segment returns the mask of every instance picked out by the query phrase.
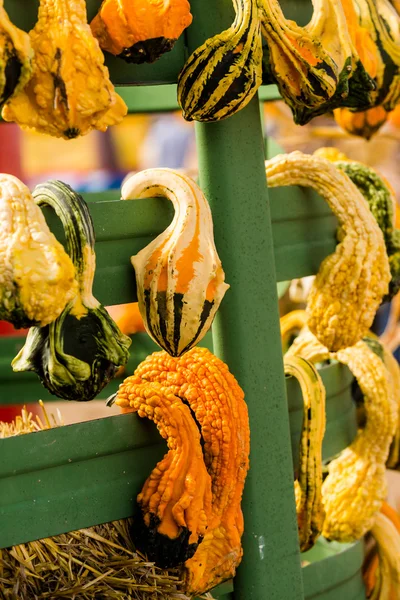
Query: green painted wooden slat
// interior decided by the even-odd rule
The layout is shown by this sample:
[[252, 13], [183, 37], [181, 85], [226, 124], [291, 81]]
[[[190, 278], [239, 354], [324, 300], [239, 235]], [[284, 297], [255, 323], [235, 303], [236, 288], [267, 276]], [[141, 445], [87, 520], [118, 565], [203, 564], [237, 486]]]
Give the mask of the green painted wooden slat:
[[[97, 266], [94, 285], [94, 293], [105, 306], [136, 301], [136, 287], [133, 269], [130, 263], [130, 256], [134, 255], [166, 228], [172, 219], [173, 213], [172, 204], [167, 200], [160, 198], [129, 201], [111, 200], [96, 202], [97, 197], [104, 198], [118, 197], [118, 192], [109, 192], [105, 194], [84, 195], [89, 204], [96, 232], [96, 244]], [[322, 260], [336, 248], [335, 236], [337, 221], [324, 201], [309, 189], [293, 188], [270, 189], [272, 224], [277, 277], [277, 281], [283, 281], [316, 273]], [[61, 225], [51, 209], [45, 208], [44, 213], [51, 229], [61, 241], [63, 237]]]
[[[175, 83], [168, 85], [151, 85], [133, 86], [117, 87], [117, 92], [121, 95], [128, 107], [128, 113], [149, 113], [177, 111], [180, 109], [177, 99], [177, 87]], [[276, 85], [271, 85], [267, 86], [261, 86], [259, 93], [260, 102], [268, 102], [280, 99], [281, 97]]]
[[362, 567], [364, 559], [364, 542], [360, 541], [353, 544], [341, 544], [320, 539], [315, 547], [302, 555], [303, 560], [308, 560], [311, 564], [303, 568], [303, 579], [306, 592], [305, 600], [366, 600], [366, 594], [362, 574]]
[[[12, 361], [24, 344], [26, 338], [22, 337], [0, 338], [0, 406], [35, 403], [39, 400], [48, 401], [59, 401], [59, 399], [48, 392], [46, 388], [42, 386], [36, 374], [29, 372], [14, 373], [11, 366]], [[133, 373], [139, 363], [152, 353], [161, 350], [146, 333], [139, 333], [133, 336], [129, 359], [124, 372], [128, 374]], [[124, 377], [115, 379], [108, 384], [97, 397], [98, 400], [105, 399], [117, 390]], [[212, 349], [212, 335], [209, 331], [201, 342], [201, 346]]]

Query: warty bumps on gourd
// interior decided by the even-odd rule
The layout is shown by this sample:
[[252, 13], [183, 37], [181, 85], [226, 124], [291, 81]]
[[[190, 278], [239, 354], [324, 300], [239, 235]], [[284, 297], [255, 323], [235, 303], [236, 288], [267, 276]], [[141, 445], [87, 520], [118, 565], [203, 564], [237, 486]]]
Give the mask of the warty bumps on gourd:
[[347, 175], [325, 159], [296, 152], [286, 155], [280, 155], [266, 162], [267, 183], [271, 187], [294, 185], [313, 188], [325, 199], [338, 219], [340, 226], [340, 240], [334, 252], [322, 262], [310, 292], [307, 308], [309, 328], [323, 344], [333, 351], [352, 346], [368, 332], [377, 310], [388, 290], [388, 285], [391, 277], [388, 259], [382, 233], [369, 208], [368, 203]]
[[50, 231], [41, 211], [35, 202], [28, 188], [14, 176], [0, 173], [0, 318], [11, 323], [17, 328], [30, 326], [34, 324], [44, 326], [56, 319], [77, 291], [74, 265], [62, 246]]
[[400, 289], [400, 230], [395, 229], [395, 217], [397, 201], [395, 194], [388, 181], [381, 176], [372, 168], [357, 161], [350, 160], [343, 153], [339, 156], [335, 154], [335, 150], [331, 148], [321, 148], [314, 154], [320, 157], [325, 157], [330, 160], [351, 179], [368, 203], [370, 210], [382, 232], [390, 265], [391, 277], [388, 294], [384, 297], [383, 302], [393, 298]]
[[38, 22], [30, 34], [31, 43], [34, 51], [33, 74], [27, 85], [4, 106], [2, 116], [7, 121], [14, 121], [24, 128], [66, 139], [71, 139], [88, 133], [94, 129], [105, 131], [107, 127], [120, 122], [127, 113], [127, 108], [123, 100], [115, 91], [104, 63], [104, 56], [87, 23], [86, 6], [85, 0], [40, 0]]
[[[249, 464], [250, 436], [248, 414], [243, 392], [226, 365], [205, 348], [196, 347], [179, 358], [170, 357], [166, 352], [154, 353], [139, 365], [133, 376], [126, 379], [116, 395], [116, 404], [123, 408], [132, 407], [141, 416], [153, 419], [167, 420], [163, 431], [159, 428], [161, 435], [168, 439], [170, 451], [152, 472], [138, 498], [144, 526], [137, 529], [134, 522], [134, 535], [138, 548], [146, 552], [151, 560], [167, 560], [169, 566], [180, 564], [186, 551], [190, 551], [184, 566], [187, 593], [195, 596], [203, 593], [225, 580], [233, 577], [242, 557], [241, 537], [244, 529], [241, 500]], [[166, 397], [180, 414], [187, 408], [197, 433], [189, 443], [190, 451], [185, 453], [181, 440], [187, 428], [178, 417], [163, 409]], [[204, 469], [199, 463], [199, 448], [201, 444]], [[196, 465], [196, 470], [189, 473], [187, 465]]]

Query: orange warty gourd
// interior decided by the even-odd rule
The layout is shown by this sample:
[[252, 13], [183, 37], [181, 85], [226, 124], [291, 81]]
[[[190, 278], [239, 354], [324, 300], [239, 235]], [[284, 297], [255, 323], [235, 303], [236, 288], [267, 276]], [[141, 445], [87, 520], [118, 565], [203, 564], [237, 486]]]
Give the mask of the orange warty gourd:
[[[242, 556], [241, 538], [244, 526], [240, 504], [249, 463], [250, 437], [247, 409], [243, 392], [226, 365], [206, 349], [196, 347], [180, 358], [174, 358], [163, 352], [153, 353], [136, 370], [134, 376], [127, 378], [116, 395], [116, 404], [123, 409], [132, 408], [141, 416], [158, 421], [159, 432], [167, 439], [170, 451], [152, 472], [137, 500], [143, 515], [136, 525], [134, 534], [138, 549], [146, 552], [149, 558], [161, 566], [175, 566], [183, 562], [182, 558], [186, 553], [184, 569], [188, 594], [199, 595], [223, 581], [233, 576]], [[186, 415], [191, 415], [191, 424], [186, 422]], [[200, 444], [203, 450], [202, 461], [199, 456]], [[189, 446], [182, 444], [188, 439]]]

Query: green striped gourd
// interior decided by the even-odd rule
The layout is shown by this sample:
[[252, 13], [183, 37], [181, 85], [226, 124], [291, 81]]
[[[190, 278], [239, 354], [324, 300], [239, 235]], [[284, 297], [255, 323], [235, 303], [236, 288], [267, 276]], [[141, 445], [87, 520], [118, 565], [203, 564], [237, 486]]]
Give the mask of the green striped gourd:
[[203, 122], [218, 121], [235, 114], [249, 102], [256, 93], [262, 81], [262, 42], [260, 28], [259, 12], [256, 0], [233, 0], [236, 16], [234, 22], [230, 28], [211, 38], [192, 53], [179, 76], [178, 85], [178, 100], [183, 112], [184, 118], [189, 121], [194, 120]]
[[259, 0], [262, 23], [262, 33], [268, 45], [267, 53], [269, 65], [268, 71], [273, 75], [283, 98], [293, 111], [295, 123], [304, 125], [314, 117], [340, 106], [351, 106], [360, 110], [369, 107], [374, 83], [362, 64], [350, 32], [346, 16], [349, 11], [345, 12], [341, 0], [312, 0], [314, 10], [312, 18], [306, 27], [300, 27], [293, 21], [285, 18], [278, 0]]

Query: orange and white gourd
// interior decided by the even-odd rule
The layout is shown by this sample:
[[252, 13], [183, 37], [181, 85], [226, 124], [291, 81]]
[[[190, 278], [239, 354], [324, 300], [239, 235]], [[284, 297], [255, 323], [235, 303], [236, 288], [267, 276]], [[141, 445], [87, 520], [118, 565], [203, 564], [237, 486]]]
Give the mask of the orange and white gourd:
[[207, 200], [198, 186], [189, 177], [165, 168], [157, 168], [143, 171], [130, 177], [122, 186], [122, 199], [166, 197], [173, 203], [175, 210], [174, 218], [168, 228], [135, 256], [130, 259], [136, 273], [137, 293], [140, 311], [147, 331], [154, 341], [172, 356], [181, 356], [201, 340], [210, 327], [224, 295], [229, 286], [225, 283], [225, 275], [214, 242], [212, 216]]

